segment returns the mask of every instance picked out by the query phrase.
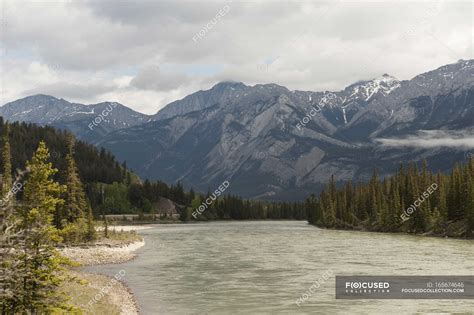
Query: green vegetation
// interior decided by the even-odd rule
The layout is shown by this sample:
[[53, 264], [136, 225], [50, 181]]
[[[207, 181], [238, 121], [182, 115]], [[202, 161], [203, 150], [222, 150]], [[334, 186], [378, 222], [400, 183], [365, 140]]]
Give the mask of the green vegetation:
[[[1, 185], [0, 206], [0, 254], [1, 258], [0, 271], [0, 307], [3, 314], [20, 314], [81, 313], [81, 310], [68, 303], [68, 294], [63, 291], [65, 283], [74, 284], [66, 268], [74, 264], [62, 257], [56, 249], [59, 244], [64, 243], [70, 244], [95, 241], [97, 239], [91, 208], [84, 192], [74, 157], [74, 139], [69, 136], [69, 152], [66, 156], [67, 165], [65, 186], [54, 179], [58, 171], [50, 161], [50, 152], [44, 141], [40, 141], [31, 159], [25, 163], [26, 171], [18, 174], [14, 183], [11, 176], [10, 135], [8, 125], [3, 131], [3, 146], [2, 157], [3, 173]], [[132, 233], [111, 232], [112, 241], [116, 243], [133, 240], [138, 237]]]
[[114, 245], [131, 243], [142, 240], [142, 239], [134, 230], [128, 231], [122, 231], [119, 226], [115, 226], [113, 229], [109, 229], [109, 230], [106, 237], [103, 233], [101, 236], [97, 241], [99, 243], [104, 244]]
[[[227, 195], [221, 198], [217, 198], [211, 202], [209, 192], [206, 196], [197, 194], [192, 200], [189, 207], [187, 207], [186, 212], [183, 211], [181, 218], [183, 221], [196, 220], [259, 220], [271, 219], [276, 220], [282, 219], [297, 220], [303, 220], [306, 218], [304, 208], [301, 203], [289, 203], [285, 202], [273, 203], [258, 201], [244, 200], [238, 196]], [[193, 216], [194, 211], [204, 204], [206, 200], [210, 203], [202, 213]]]
[[[181, 205], [185, 205], [187, 201], [183, 188], [179, 183], [171, 186], [159, 181], [141, 183], [137, 176], [127, 169], [126, 163], [120, 164], [111, 153], [102, 148], [98, 149], [94, 146], [74, 139], [69, 133], [46, 126], [40, 126], [18, 122], [6, 124], [0, 116], [0, 131], [2, 135], [0, 167], [3, 171], [2, 190], [8, 191], [12, 188], [11, 179], [14, 170], [24, 170], [28, 159], [32, 156], [40, 141], [47, 143], [50, 153], [49, 161], [59, 170], [52, 177], [59, 183], [67, 184], [68, 188], [64, 197], [66, 204], [54, 217], [54, 224], [60, 227], [77, 218], [84, 218], [86, 227], [90, 220], [89, 211], [93, 217], [98, 218], [104, 214], [129, 214], [150, 213], [154, 211], [154, 204], [162, 197], [170, 199]], [[19, 192], [14, 198], [21, 200], [23, 193]], [[11, 160], [4, 157], [10, 156], [11, 146]], [[84, 213], [79, 213], [80, 208]]]
[[[236, 196], [219, 194], [199, 194], [191, 190], [186, 193], [180, 183], [169, 186], [161, 182], [139, 182], [126, 166], [118, 164], [111, 154], [76, 140], [69, 134], [45, 127], [23, 124], [6, 124], [0, 119], [2, 137], [0, 199], [0, 306], [3, 313], [78, 313], [82, 312], [69, 304], [68, 295], [79, 301], [84, 301], [89, 294], [81, 295], [71, 280], [65, 268], [72, 264], [60, 256], [56, 249], [59, 244], [73, 244], [96, 241], [112, 244], [135, 241], [140, 237], [134, 232], [118, 232], [110, 227], [104, 214], [115, 213], [154, 213], [154, 205], [163, 196], [178, 204], [182, 221], [202, 220], [299, 219], [308, 218], [309, 223], [322, 227], [352, 229], [387, 232], [427, 233], [463, 237], [474, 237], [474, 158], [464, 165], [454, 167], [450, 175], [432, 174], [424, 162], [421, 171], [414, 165], [400, 169], [394, 176], [381, 180], [375, 171], [369, 183], [347, 184], [338, 189], [333, 178], [318, 199], [313, 195], [303, 203], [272, 203], [244, 200]], [[94, 218], [104, 217], [104, 233], [96, 233]], [[49, 139], [57, 151], [48, 148], [43, 138]], [[36, 147], [35, 151], [24, 146], [24, 142]], [[98, 312], [107, 309], [97, 303]], [[12, 169], [17, 169], [14, 181]]]
[[[25, 186], [23, 200], [20, 204], [15, 202], [11, 199], [11, 195], [1, 196], [10, 200], [2, 208], [1, 224], [4, 237], [1, 244], [2, 256], [1, 271], [2, 279], [2, 313], [49, 313], [60, 310], [71, 311], [72, 307], [66, 304], [66, 297], [57, 289], [65, 279], [63, 266], [67, 264], [66, 260], [61, 257], [55, 248], [60, 240], [59, 232], [52, 224], [54, 212], [65, 202], [61, 197], [64, 187], [53, 180], [53, 175], [57, 172], [48, 161], [49, 153], [44, 142], [40, 142], [37, 150], [26, 166], [29, 173]], [[3, 157], [8, 160], [8, 156]]]
[[79, 176], [78, 171], [74, 157], [74, 143], [75, 141], [73, 137], [69, 137], [69, 151], [66, 157], [67, 165], [66, 175], [67, 181], [66, 180], [65, 202], [64, 206], [59, 208], [55, 215], [55, 224], [61, 231], [61, 235], [64, 241], [68, 243], [87, 242], [94, 241], [96, 237], [95, 229], [92, 216], [92, 210], [90, 205], [86, 198], [81, 180]]
[[2, 171], [3, 176], [2, 180], [2, 184], [0, 192], [0, 196], [6, 196], [11, 189], [13, 183], [12, 176], [11, 153], [9, 139], [10, 129], [8, 125], [6, 125], [3, 131], [2, 139], [3, 143], [3, 149], [2, 156], [3, 166]]
[[[154, 204], [162, 197], [169, 198], [178, 204], [182, 214], [191, 210], [190, 205], [210, 197], [196, 194], [192, 190], [186, 194], [180, 183], [169, 186], [161, 182], [145, 181], [142, 185], [124, 165], [119, 165], [111, 154], [76, 140], [70, 134], [45, 127], [23, 124], [6, 124], [0, 119], [2, 137], [0, 225], [2, 231], [0, 241], [1, 264], [0, 269], [2, 313], [78, 313], [82, 312], [68, 303], [68, 294], [63, 289], [76, 284], [69, 277], [66, 267], [72, 263], [61, 257], [56, 249], [59, 244], [75, 244], [96, 241], [103, 243], [114, 244], [134, 241], [140, 238], [133, 232], [116, 232], [104, 219], [104, 233], [96, 233], [94, 219], [109, 213], [154, 213]], [[282, 204], [268, 204], [246, 201], [230, 195], [215, 200], [199, 219], [230, 219], [295, 218], [296, 205]], [[304, 213], [299, 209], [298, 216], [302, 217]], [[17, 177], [13, 182], [13, 168]], [[48, 139], [48, 148], [46, 142], [40, 139]], [[25, 173], [18, 170], [25, 169]]]
[[473, 237], [474, 223], [474, 159], [472, 158], [464, 165], [456, 165], [450, 175], [439, 174], [435, 175], [428, 171], [425, 161], [420, 172], [416, 165], [410, 165], [406, 171], [402, 166], [396, 175], [381, 180], [375, 171], [369, 183], [362, 183], [358, 184], [346, 183], [342, 188], [338, 189], [333, 179], [317, 199], [314, 195], [306, 200], [305, 206], [309, 223], [320, 227], [350, 229], [360, 229], [372, 231], [389, 232], [426, 233], [459, 237]]
[[[305, 219], [305, 211], [300, 203], [268, 203], [244, 200], [236, 196], [222, 195], [213, 202], [205, 212], [195, 218], [191, 214], [201, 204], [193, 205], [193, 200], [206, 200], [210, 194], [196, 194], [192, 189], [187, 193], [179, 182], [173, 185], [168, 185], [163, 182], [146, 180], [142, 182], [131, 172], [127, 169], [126, 163], [119, 164], [111, 153], [80, 141], [75, 141], [70, 134], [50, 127], [42, 127], [31, 124], [20, 123], [4, 124], [0, 116], [0, 130], [10, 129], [9, 141], [12, 148], [12, 160], [11, 164], [13, 169], [25, 169], [27, 159], [42, 139], [47, 143], [51, 153], [50, 160], [58, 170], [53, 179], [68, 186], [64, 196], [65, 204], [54, 216], [54, 225], [63, 230], [63, 238], [67, 241], [86, 241], [77, 237], [93, 239], [92, 218], [100, 218], [109, 214], [150, 214], [154, 217], [163, 217], [157, 211], [157, 204], [162, 197], [172, 200], [177, 205], [182, 221], [195, 220], [223, 220], [232, 219], [236, 220], [259, 219]], [[90, 235], [79, 235], [79, 230], [89, 229]], [[3, 166], [6, 160], [2, 159], [0, 164], [4, 169], [8, 169], [8, 165]], [[5, 174], [12, 174], [11, 167]], [[17, 198], [21, 199], [21, 193], [17, 193]], [[74, 226], [67, 225], [75, 220]], [[8, 151], [3, 149], [2, 155]]]

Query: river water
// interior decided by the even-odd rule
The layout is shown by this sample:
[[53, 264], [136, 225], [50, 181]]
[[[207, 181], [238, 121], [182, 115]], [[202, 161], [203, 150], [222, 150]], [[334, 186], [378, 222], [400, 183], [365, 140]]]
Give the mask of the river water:
[[[146, 246], [137, 251], [138, 258], [125, 264], [88, 267], [87, 271], [114, 275], [123, 269], [126, 273], [124, 280], [134, 292], [144, 314], [441, 314], [474, 314], [474, 300], [335, 300], [335, 275], [474, 275], [474, 241], [423, 237], [409, 235], [327, 230], [319, 229], [302, 221], [258, 221], [253, 222], [217, 222], [197, 224], [158, 225], [154, 228], [138, 232], [145, 237]], [[296, 301], [325, 273], [333, 273], [303, 304], [297, 305]]]

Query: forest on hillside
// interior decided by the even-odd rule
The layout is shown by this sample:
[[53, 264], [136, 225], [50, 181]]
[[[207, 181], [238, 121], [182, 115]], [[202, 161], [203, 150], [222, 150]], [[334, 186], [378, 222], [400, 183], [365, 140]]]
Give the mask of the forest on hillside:
[[[170, 185], [160, 181], [142, 180], [127, 168], [126, 163], [119, 163], [109, 151], [75, 139], [74, 156], [80, 178], [84, 186], [87, 202], [91, 205], [93, 217], [98, 218], [105, 214], [155, 214], [156, 206], [161, 197], [172, 200], [179, 210], [182, 221], [201, 220], [225, 220], [232, 219], [236, 220], [259, 219], [295, 219], [302, 220], [306, 219], [304, 209], [301, 203], [271, 203], [245, 200], [239, 197], [228, 194], [223, 194], [208, 205], [206, 211], [196, 216], [192, 216], [193, 211], [209, 198], [209, 194], [194, 192], [192, 188], [186, 192], [180, 182]], [[14, 122], [9, 124], [8, 138], [11, 146], [12, 174], [25, 169], [26, 162], [32, 157], [41, 140], [45, 142], [50, 152], [49, 160], [58, 171], [53, 178], [60, 183], [65, 183], [67, 179], [67, 162], [66, 157], [68, 153], [69, 139], [72, 135], [65, 131], [46, 126], [40, 126], [33, 124]], [[0, 134], [4, 134], [6, 124], [0, 116]], [[17, 199], [22, 200], [22, 190], [15, 195]], [[0, 169], [3, 169], [4, 160], [0, 158]], [[0, 148], [5, 143], [3, 139]]]
[[[311, 223], [320, 227], [364, 230], [386, 232], [403, 232], [472, 237], [474, 222], [474, 163], [472, 157], [465, 165], [456, 165], [450, 174], [431, 174], [425, 161], [419, 168], [416, 164], [406, 167], [402, 166], [395, 175], [381, 179], [375, 170], [369, 183], [347, 183], [341, 187], [337, 186], [333, 178], [319, 196], [311, 195], [304, 203], [268, 202], [252, 200], [245, 200], [237, 196], [223, 193], [218, 198], [209, 192], [206, 194], [185, 190], [179, 182], [172, 185], [159, 181], [140, 180], [132, 171], [128, 170], [126, 163], [119, 163], [110, 152], [81, 141], [76, 141], [74, 155], [80, 178], [84, 186], [87, 202], [91, 205], [93, 217], [97, 218], [105, 214], [154, 214], [156, 204], [161, 197], [170, 199], [176, 204], [182, 221], [285, 219], [307, 220]], [[12, 160], [12, 170], [23, 170], [26, 162], [31, 156], [43, 139], [50, 150], [50, 161], [58, 170], [53, 179], [65, 184], [67, 175], [68, 133], [51, 127], [22, 123], [12, 123], [8, 126]], [[5, 124], [0, 116], [0, 132], [4, 134]], [[22, 194], [20, 190], [15, 198], [22, 199]], [[3, 160], [0, 158], [0, 169], [3, 169]], [[206, 210], [196, 212], [201, 207]]]
[[348, 181], [343, 187], [337, 188], [333, 178], [319, 197], [313, 195], [305, 201], [305, 205], [308, 221], [316, 226], [328, 228], [355, 229], [384, 232], [402, 232], [461, 237], [473, 237], [474, 231], [474, 160], [471, 156], [469, 161], [462, 165], [455, 165], [450, 174], [434, 174], [428, 170], [427, 164], [424, 160], [420, 169], [415, 163], [405, 167], [401, 166], [398, 172], [390, 177], [380, 179], [376, 171], [368, 183], [360, 183], [354, 184]]

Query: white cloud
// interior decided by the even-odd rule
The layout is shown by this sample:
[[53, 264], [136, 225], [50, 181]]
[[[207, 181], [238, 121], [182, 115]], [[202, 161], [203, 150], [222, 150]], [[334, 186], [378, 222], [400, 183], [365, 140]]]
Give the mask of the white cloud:
[[456, 148], [461, 150], [474, 148], [474, 135], [470, 135], [466, 133], [456, 133], [440, 130], [432, 130], [430, 131], [423, 131], [418, 134], [404, 138], [383, 138], [375, 139], [376, 142], [384, 146], [391, 147], [405, 147], [428, 148]]

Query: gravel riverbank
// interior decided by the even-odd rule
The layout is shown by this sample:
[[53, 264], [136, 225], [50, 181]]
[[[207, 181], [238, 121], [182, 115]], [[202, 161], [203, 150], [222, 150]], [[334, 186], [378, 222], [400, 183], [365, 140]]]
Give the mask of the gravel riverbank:
[[67, 247], [60, 249], [62, 255], [84, 266], [104, 264], [119, 264], [131, 260], [137, 256], [133, 252], [146, 244], [143, 240], [142, 240], [128, 244], [120, 245], [103, 245], [99, 244], [80, 247]]
[[[101, 306], [96, 304], [109, 303], [114, 309], [111, 314], [132, 315], [139, 314], [139, 308], [133, 293], [123, 281], [115, 281], [114, 277], [98, 274], [91, 274], [78, 271], [70, 271], [76, 274], [78, 278], [86, 280], [90, 298], [84, 303], [84, 299], [79, 306], [88, 314], [93, 314], [96, 312], [92, 308]], [[126, 243], [107, 243], [85, 244], [81, 246], [75, 246], [59, 248], [60, 253], [71, 260], [78, 263], [82, 266], [86, 266], [108, 264], [119, 264], [134, 259], [137, 255], [133, 252], [146, 245], [143, 239]], [[114, 229], [123, 231], [140, 230], [151, 227], [145, 226], [121, 226]], [[101, 296], [101, 303], [92, 303]], [[88, 305], [84, 310], [84, 305]], [[106, 294], [102, 293], [106, 290]]]

